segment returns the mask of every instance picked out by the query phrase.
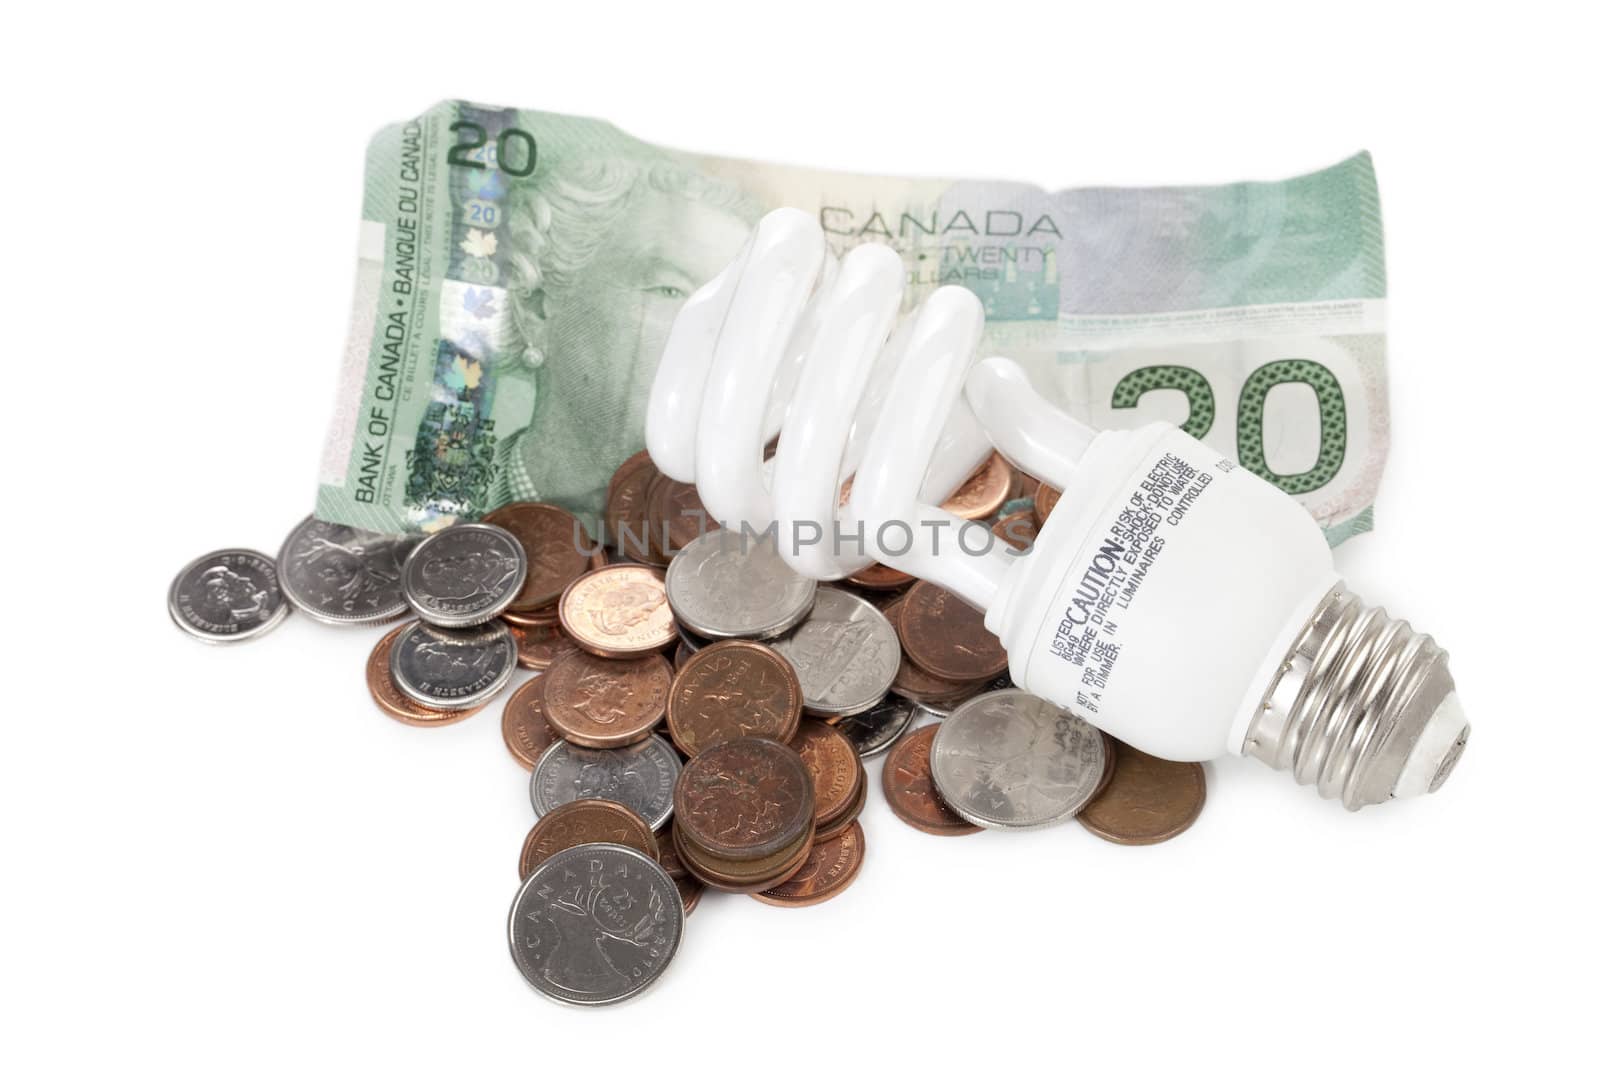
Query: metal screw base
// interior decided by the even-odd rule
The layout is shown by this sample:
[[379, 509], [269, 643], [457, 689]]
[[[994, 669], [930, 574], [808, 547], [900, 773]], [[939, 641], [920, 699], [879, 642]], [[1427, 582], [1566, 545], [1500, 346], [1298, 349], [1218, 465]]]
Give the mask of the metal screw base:
[[[1322, 797], [1339, 797], [1349, 811], [1390, 799], [1424, 728], [1455, 687], [1447, 666], [1447, 655], [1428, 635], [1416, 633], [1404, 620], [1392, 619], [1381, 608], [1367, 607], [1341, 583], [1322, 600], [1276, 674], [1246, 734], [1244, 751], [1278, 769], [1291, 769], [1299, 784], [1315, 784]], [[1465, 745], [1470, 728], [1464, 727], [1428, 772], [1428, 791], [1436, 790], [1450, 774]]]

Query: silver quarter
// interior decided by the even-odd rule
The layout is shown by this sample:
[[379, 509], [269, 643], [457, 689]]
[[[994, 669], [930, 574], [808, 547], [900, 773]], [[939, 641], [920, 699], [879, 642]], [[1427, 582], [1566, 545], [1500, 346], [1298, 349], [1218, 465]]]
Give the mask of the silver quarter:
[[638, 995], [660, 977], [672, 960], [681, 941], [684, 924], [683, 902], [675, 884], [659, 864], [633, 849], [610, 843], [590, 843], [571, 847], [555, 854], [533, 871], [517, 892], [508, 921], [509, 948], [516, 967], [535, 990], [557, 1001], [578, 1005], [608, 1005]]
[[419, 703], [435, 709], [458, 709], [483, 705], [504, 688], [517, 668], [516, 643], [505, 624], [497, 620], [471, 628], [441, 628], [416, 620], [402, 631], [390, 650], [390, 671], [399, 690]]
[[585, 748], [562, 740], [549, 747], [537, 762], [530, 781], [530, 799], [534, 811], [540, 818], [555, 808], [577, 799], [600, 798], [620, 803], [637, 813], [654, 831], [662, 828], [672, 814], [674, 788], [683, 764], [669, 741], [655, 735], [628, 747], [604, 750]]
[[506, 530], [487, 524], [461, 524], [440, 529], [416, 546], [405, 563], [401, 582], [405, 598], [420, 617], [439, 626], [471, 626], [493, 619], [516, 598], [526, 577], [528, 565], [525, 551], [519, 541]]
[[962, 704], [936, 731], [930, 755], [932, 778], [940, 797], [957, 813], [974, 824], [996, 829], [1029, 829], [1057, 824], [1071, 818], [1090, 800], [1099, 785], [1107, 759], [1107, 743], [1100, 731], [1083, 719], [1017, 688], [979, 694]]
[[283, 594], [273, 558], [250, 549], [228, 549], [207, 554], [190, 562], [177, 575], [169, 588], [168, 610], [175, 624], [187, 634], [207, 643], [233, 643], [262, 635], [280, 623], [291, 610]]
[[890, 747], [905, 733], [916, 716], [918, 705], [907, 698], [891, 692], [873, 709], [851, 717], [841, 719], [835, 726], [852, 744], [860, 757], [866, 758], [880, 754]]
[[811, 608], [818, 583], [795, 572], [776, 551], [776, 538], [755, 539], [719, 529], [701, 534], [672, 559], [665, 578], [668, 601], [679, 624], [705, 637], [766, 639], [778, 636], [795, 627]]
[[397, 618], [409, 610], [400, 584], [405, 561], [420, 540], [414, 536], [379, 534], [310, 517], [301, 522], [287, 537], [278, 555], [278, 576], [285, 594], [295, 607], [318, 622], [336, 625], [373, 624]]
[[976, 696], [1005, 689], [1016, 688], [1007, 670], [970, 695], [947, 701], [913, 701], [918, 708], [937, 718], [944, 719], [963, 704]]
[[859, 596], [825, 585], [816, 590], [814, 607], [795, 630], [770, 644], [793, 664], [801, 682], [806, 708], [814, 714], [850, 716], [870, 710], [883, 699], [899, 668], [901, 651], [894, 627], [879, 610]]

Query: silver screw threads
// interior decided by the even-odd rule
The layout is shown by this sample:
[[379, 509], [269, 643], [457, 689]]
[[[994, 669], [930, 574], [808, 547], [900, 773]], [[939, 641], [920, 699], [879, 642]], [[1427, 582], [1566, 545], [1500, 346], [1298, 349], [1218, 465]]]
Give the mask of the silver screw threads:
[[1341, 799], [1347, 809], [1437, 790], [1463, 752], [1469, 732], [1447, 664], [1447, 654], [1429, 637], [1377, 607], [1367, 607], [1341, 583], [1322, 600], [1278, 670], [1247, 732], [1244, 751], [1278, 769], [1291, 769], [1299, 784], [1315, 784], [1321, 796]]

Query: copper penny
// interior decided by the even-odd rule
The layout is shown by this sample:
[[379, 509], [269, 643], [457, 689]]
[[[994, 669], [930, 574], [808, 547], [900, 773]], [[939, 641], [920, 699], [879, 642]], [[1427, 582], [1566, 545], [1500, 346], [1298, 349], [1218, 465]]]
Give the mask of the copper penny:
[[1008, 666], [1007, 654], [998, 638], [984, 627], [983, 614], [944, 588], [925, 581], [919, 581], [904, 597], [898, 628], [905, 654], [927, 673], [952, 682], [980, 682], [996, 676]]
[[1194, 824], [1204, 805], [1206, 793], [1204, 764], [1161, 760], [1119, 741], [1115, 741], [1116, 765], [1108, 786], [1078, 814], [1079, 822], [1093, 834], [1111, 842], [1127, 845], [1146, 845], [1170, 840]]
[[554, 505], [532, 502], [516, 502], [497, 509], [484, 516], [482, 521], [505, 529], [522, 545], [528, 562], [525, 581], [509, 607], [513, 612], [525, 613], [553, 605], [569, 583], [589, 569], [596, 547], [577, 517]]
[[803, 907], [822, 903], [832, 899], [849, 887], [860, 872], [864, 861], [865, 837], [859, 823], [852, 821], [841, 835], [829, 841], [815, 844], [806, 861], [795, 875], [785, 882], [754, 896], [760, 902], [787, 907]]
[[838, 729], [815, 718], [808, 717], [790, 743], [813, 776], [815, 817], [818, 827], [834, 824], [857, 798], [864, 772], [855, 748]]
[[1047, 484], [1041, 483], [1033, 498], [1034, 506], [1041, 528], [1047, 521], [1061, 497], [1061, 490]]
[[545, 674], [545, 716], [554, 730], [570, 742], [590, 748], [621, 748], [648, 737], [666, 714], [668, 692], [672, 684], [672, 671], [666, 659], [658, 654], [626, 660], [609, 659], [588, 654], [580, 649], [561, 655]]
[[689, 656], [672, 681], [666, 720], [675, 745], [691, 757], [720, 741], [746, 736], [767, 737], [784, 743], [795, 737], [803, 716], [803, 698], [799, 678], [787, 659], [763, 644], [744, 640], [718, 641]]
[[1020, 554], [1030, 550], [1037, 538], [1039, 526], [1038, 516], [1031, 508], [1011, 513], [996, 521], [992, 528], [995, 537], [1004, 542]]
[[826, 824], [819, 823], [815, 835], [815, 841], [819, 843], [831, 840], [847, 830], [849, 825], [859, 818], [864, 809], [868, 791], [867, 778], [864, 771], [859, 781], [853, 798], [843, 812], [835, 819]]
[[1026, 500], [1032, 500], [1036, 495], [1041, 484], [1037, 478], [1018, 469], [1013, 488], [1013, 499]]
[[596, 655], [617, 658], [644, 656], [667, 648], [677, 636], [661, 573], [648, 566], [623, 562], [588, 572], [568, 586], [559, 603], [560, 625], [581, 647]]
[[814, 825], [814, 788], [811, 775], [801, 758], [784, 744], [764, 738], [748, 737], [720, 742], [687, 761], [674, 789], [674, 826], [681, 838], [724, 860], [744, 860], [770, 856], [810, 833]]
[[945, 804], [938, 794], [932, 781], [930, 754], [933, 737], [940, 724], [936, 723], [918, 729], [905, 736], [891, 750], [884, 764], [883, 783], [886, 800], [894, 814], [913, 828], [938, 836], [957, 836], [979, 832], [982, 828], [965, 821]]
[[728, 861], [711, 856], [683, 839], [681, 828], [674, 824], [674, 832], [682, 859], [694, 877], [711, 887], [729, 892], [757, 893], [788, 880], [803, 866], [813, 846], [813, 835], [809, 832], [774, 856], [755, 860]]
[[[932, 675], [918, 667], [908, 655], [903, 655], [891, 688], [894, 693], [916, 702], [931, 703], [945, 703], [962, 699], [975, 693], [984, 682], [952, 681]], [[898, 636], [901, 632], [901, 618], [906, 603], [903, 597], [883, 609], [884, 614], [895, 628]], [[902, 635], [901, 640], [904, 649], [904, 639]]]
[[536, 628], [542, 626], [559, 624], [559, 615], [554, 605], [550, 607], [527, 613], [512, 611], [503, 611], [500, 618], [510, 626], [520, 626], [526, 628]]
[[546, 670], [560, 654], [579, 648], [566, 634], [556, 622], [551, 622], [533, 626], [526, 626], [508, 621], [503, 618], [516, 644], [518, 662], [522, 667], [534, 670]]
[[685, 874], [681, 877], [675, 877], [673, 881], [679, 892], [685, 917], [694, 911], [704, 893], [705, 885], [690, 875]]
[[998, 452], [991, 452], [986, 461], [941, 504], [941, 508], [963, 519], [980, 520], [992, 515], [1009, 499], [1015, 470]]
[[517, 762], [531, 771], [545, 750], [560, 739], [545, 717], [543, 707], [546, 676], [539, 675], [520, 686], [507, 700], [502, 713], [502, 733], [507, 749]]
[[915, 581], [914, 576], [879, 563], [875, 563], [846, 577], [844, 581], [853, 586], [871, 591], [885, 591], [901, 589]]
[[519, 875], [524, 882], [538, 866], [556, 853], [572, 846], [591, 843], [613, 843], [631, 848], [659, 861], [659, 854], [654, 834], [637, 814], [622, 804], [598, 798], [575, 800], [554, 809], [538, 821], [526, 837], [519, 860]]
[[468, 718], [487, 705], [456, 709], [437, 709], [420, 704], [398, 689], [390, 670], [390, 657], [393, 645], [402, 631], [411, 624], [407, 623], [391, 630], [382, 636], [369, 656], [366, 669], [366, 680], [369, 691], [378, 707], [391, 718], [407, 725], [423, 727], [445, 726]]
[[686, 877], [690, 874], [676, 851], [670, 826], [658, 830], [655, 834], [660, 864], [665, 872], [675, 880]]
[[660, 536], [653, 536], [648, 511], [649, 492], [659, 473], [646, 451], [641, 451], [628, 458], [615, 471], [609, 483], [605, 511], [605, 538], [628, 557], [640, 562], [664, 565], [667, 561]]
[[665, 546], [671, 553], [682, 549], [702, 534], [717, 527], [717, 523], [708, 515], [694, 485], [675, 481], [659, 473], [649, 489], [648, 515], [653, 537], [664, 539]]

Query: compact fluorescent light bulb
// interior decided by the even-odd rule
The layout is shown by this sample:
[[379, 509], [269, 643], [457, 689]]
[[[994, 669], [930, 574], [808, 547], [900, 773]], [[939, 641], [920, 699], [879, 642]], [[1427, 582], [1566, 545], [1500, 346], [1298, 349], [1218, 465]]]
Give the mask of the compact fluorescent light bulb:
[[[1200, 761], [1231, 753], [1255, 756], [1355, 808], [1437, 790], [1455, 765], [1470, 732], [1442, 651], [1431, 639], [1349, 593], [1335, 571], [1327, 542], [1310, 516], [1290, 497], [1168, 423], [1096, 433], [1043, 400], [1009, 359], [972, 360], [982, 327], [982, 307], [967, 289], [942, 287], [895, 327], [904, 274], [893, 250], [863, 244], [832, 267], [814, 219], [788, 210], [768, 217], [738, 260], [687, 302], [673, 330], [651, 395], [646, 436], [652, 456], [668, 476], [697, 483], [708, 511], [726, 525], [775, 530], [780, 551], [803, 574], [834, 579], [876, 560], [946, 587], [977, 607], [1007, 650], [1014, 682], [1154, 756]], [[1015, 465], [1063, 491], [1029, 553], [1018, 555], [981, 527], [934, 508], [982, 457], [990, 442]], [[771, 472], [761, 465], [763, 444], [782, 425]], [[854, 471], [848, 504], [836, 507], [839, 481]], [[840, 550], [834, 530], [859, 539]], [[799, 535], [821, 524], [826, 532], [815, 540]]]

